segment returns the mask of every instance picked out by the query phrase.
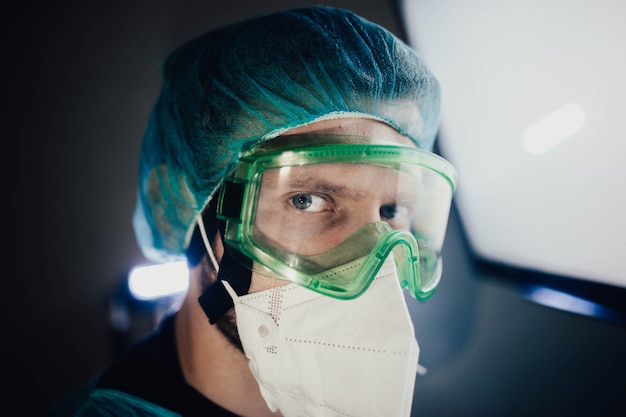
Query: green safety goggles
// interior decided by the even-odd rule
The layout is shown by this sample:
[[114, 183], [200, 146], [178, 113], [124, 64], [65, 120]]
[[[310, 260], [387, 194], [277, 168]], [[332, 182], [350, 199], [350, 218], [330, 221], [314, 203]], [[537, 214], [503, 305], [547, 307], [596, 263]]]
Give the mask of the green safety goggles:
[[230, 176], [225, 179], [218, 200], [218, 217], [226, 222], [224, 242], [235, 257], [239, 256], [258, 273], [296, 283], [331, 297], [346, 299], [357, 297], [365, 291], [386, 259], [393, 256], [401, 284], [417, 299], [426, 300], [434, 291], [441, 277], [441, 254], [452, 198], [456, 185], [456, 171], [446, 160], [432, 153], [413, 147], [362, 136], [309, 134], [283, 136], [242, 154]]

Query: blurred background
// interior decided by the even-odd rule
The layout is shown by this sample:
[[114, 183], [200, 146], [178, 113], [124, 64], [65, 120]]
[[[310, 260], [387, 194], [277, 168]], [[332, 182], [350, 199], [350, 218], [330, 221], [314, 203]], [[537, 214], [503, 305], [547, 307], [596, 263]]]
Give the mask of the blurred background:
[[137, 180], [137, 162], [143, 129], [162, 82], [158, 64], [176, 47], [216, 26], [291, 7], [320, 4], [346, 8], [390, 29], [422, 53], [443, 85], [444, 109], [437, 151], [456, 165], [460, 179], [444, 250], [444, 274], [437, 294], [425, 303], [408, 301], [421, 348], [421, 362], [429, 371], [416, 384], [413, 414], [425, 416], [626, 416], [626, 370], [626, 235], [624, 178], [623, 95], [625, 6], [617, 1], [535, 1], [455, 0], [233, 1], [32, 1], [5, 6], [1, 22], [2, 171], [6, 180], [2, 208], [5, 241], [1, 325], [5, 410], [15, 406], [18, 415], [42, 415], [93, 377], [129, 343], [149, 331], [176, 299], [136, 300], [126, 285], [131, 269], [148, 264], [136, 245], [131, 223]]

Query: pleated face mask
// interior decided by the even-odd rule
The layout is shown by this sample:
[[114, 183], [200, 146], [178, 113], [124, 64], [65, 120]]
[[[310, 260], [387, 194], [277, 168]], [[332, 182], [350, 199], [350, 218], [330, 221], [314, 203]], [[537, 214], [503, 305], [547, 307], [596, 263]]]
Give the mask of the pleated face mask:
[[252, 372], [259, 385], [262, 395], [271, 411], [279, 411], [285, 417], [345, 417], [349, 416], [370, 417], [405, 417], [410, 415], [419, 351], [413, 328], [396, 272], [395, 263], [390, 258], [381, 267], [366, 292], [354, 299], [344, 300], [326, 296], [296, 284], [290, 284], [238, 297], [228, 283], [224, 283], [234, 302], [240, 338]]

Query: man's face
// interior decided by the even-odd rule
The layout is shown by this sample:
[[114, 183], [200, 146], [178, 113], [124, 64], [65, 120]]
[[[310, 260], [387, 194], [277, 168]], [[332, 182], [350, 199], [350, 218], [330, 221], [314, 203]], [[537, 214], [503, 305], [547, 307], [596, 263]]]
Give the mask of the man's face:
[[363, 225], [385, 220], [393, 229], [410, 231], [412, 204], [416, 200], [417, 178], [393, 169], [372, 165], [348, 163], [329, 163], [269, 170], [263, 174], [255, 216], [255, 231], [258, 239], [263, 239], [272, 246], [292, 254], [308, 256], [319, 255], [332, 249], [351, 236]]
[[[277, 171], [264, 176], [256, 221], [261, 231], [272, 238], [278, 247], [287, 248], [301, 255], [315, 255], [335, 246], [356, 231], [361, 226], [381, 219], [392, 223], [393, 219], [383, 218], [386, 194], [390, 183], [397, 184], [397, 178], [390, 178], [390, 174], [383, 169], [379, 171], [345, 164], [328, 164], [299, 168], [291, 183], [279, 181], [280, 173]], [[317, 122], [288, 131], [283, 136], [302, 134], [337, 134], [373, 137], [407, 146], [416, 147], [412, 141], [387, 124], [375, 120], [374, 119], [336, 119]], [[286, 285], [288, 281], [268, 277], [253, 270], [250, 293], [261, 291], [275, 286]], [[343, 190], [343, 195], [332, 200], [322, 198], [325, 189]], [[297, 182], [307, 183], [311, 192], [301, 193], [294, 192], [298, 186]], [[308, 218], [308, 228], [301, 233], [295, 225], [303, 225], [303, 216]]]
[[[263, 212], [263, 204], [259, 204], [258, 221], [260, 227], [280, 245], [293, 247], [298, 245], [300, 254], [308, 255], [323, 252], [326, 248], [334, 246], [364, 224], [379, 220], [394, 221], [380, 216], [386, 212], [380, 208], [384, 206], [385, 190], [381, 184], [398, 181], [387, 174], [385, 178], [373, 171], [358, 173], [358, 167], [348, 167], [344, 164], [310, 167], [301, 171], [301, 180], [305, 180], [307, 176], [317, 178], [316, 184], [322, 188], [334, 184], [350, 191], [345, 193], [346, 198], [341, 207], [332, 207], [331, 202], [322, 200], [315, 194], [295, 196], [291, 199], [281, 199], [292, 206], [282, 205], [283, 213], [276, 212], [276, 206], [272, 204], [265, 206], [267, 210]], [[289, 131], [282, 136], [301, 134], [337, 134], [373, 137], [407, 146], [416, 147], [412, 141], [387, 124], [369, 119], [336, 119], [318, 122]], [[304, 236], [288, 226], [287, 222], [300, 211], [302, 215], [312, 214], [311, 221], [320, 223], [333, 224], [333, 219], [336, 227], [332, 234], [321, 230], [314, 236]], [[232, 310], [215, 323], [221, 331], [236, 347], [243, 351], [236, 327], [235, 311]], [[249, 293], [259, 292], [274, 287], [288, 284], [289, 281], [269, 277], [253, 271]], [[289, 184], [280, 184], [277, 173], [267, 177], [266, 191], [272, 191], [260, 196], [269, 203], [278, 196], [289, 194]], [[365, 183], [379, 185], [363, 187]], [[345, 221], [338, 221], [341, 215]], [[369, 180], [362, 176], [367, 175]]]

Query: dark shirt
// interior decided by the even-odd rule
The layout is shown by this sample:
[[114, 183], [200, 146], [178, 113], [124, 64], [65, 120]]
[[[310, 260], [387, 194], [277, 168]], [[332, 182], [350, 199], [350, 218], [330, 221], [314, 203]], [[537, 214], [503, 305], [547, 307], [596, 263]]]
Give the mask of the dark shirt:
[[[148, 407], [155, 405], [183, 416], [224, 417], [238, 417], [209, 400], [184, 381], [177, 354], [174, 329], [175, 316], [171, 315], [163, 320], [159, 327], [134, 345], [127, 353], [105, 370], [90, 391], [91, 397], [83, 407], [83, 415], [172, 415], [168, 413], [160, 414], [158, 407], [146, 414], [143, 406], [147, 402]], [[141, 413], [125, 411], [133, 406], [134, 396], [142, 406]], [[121, 401], [115, 397], [118, 392], [124, 393]], [[122, 409], [116, 407], [124, 402]], [[130, 397], [130, 407], [126, 401]], [[98, 395], [104, 393], [104, 399]]]

